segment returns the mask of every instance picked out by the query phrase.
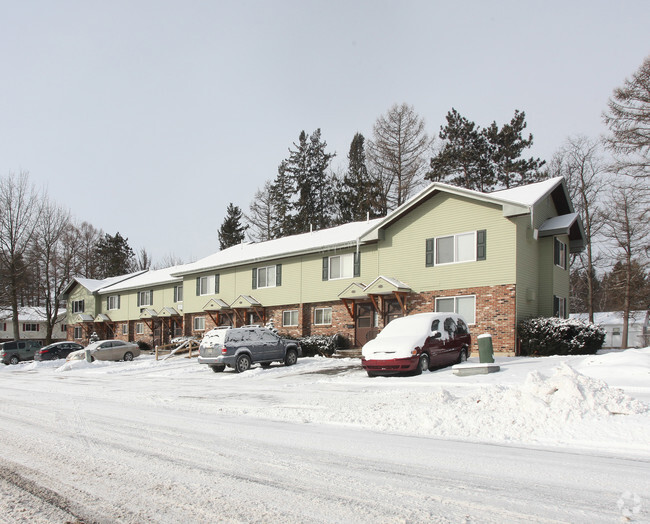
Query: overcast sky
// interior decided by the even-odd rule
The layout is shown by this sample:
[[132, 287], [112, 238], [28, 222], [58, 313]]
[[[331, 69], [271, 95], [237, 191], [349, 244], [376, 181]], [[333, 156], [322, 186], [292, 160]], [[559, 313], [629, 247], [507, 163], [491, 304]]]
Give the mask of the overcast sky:
[[508, 122], [516, 109], [525, 111], [535, 145], [527, 154], [549, 159], [569, 135], [580, 134], [596, 137], [605, 132], [600, 116], [613, 89], [638, 69], [650, 49], [649, 1], [416, 1], [279, 1], [0, 0], [0, 176], [27, 170], [35, 184], [46, 187], [55, 201], [70, 208], [77, 221], [85, 220], [113, 235], [119, 231], [136, 251], [144, 246], [157, 262], [171, 252], [188, 263], [218, 250], [217, 231], [230, 201], [246, 211], [256, 189], [272, 178], [302, 129], [309, 133], [320, 127], [329, 151], [337, 154], [333, 167], [343, 166], [355, 131], [371, 139], [373, 122], [395, 103], [408, 102], [426, 121], [429, 134], [437, 134], [451, 107], [479, 125]]

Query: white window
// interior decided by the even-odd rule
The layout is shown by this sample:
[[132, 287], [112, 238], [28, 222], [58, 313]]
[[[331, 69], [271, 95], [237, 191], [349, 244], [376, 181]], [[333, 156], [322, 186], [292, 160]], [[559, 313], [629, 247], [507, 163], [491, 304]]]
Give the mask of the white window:
[[352, 253], [334, 256], [329, 257], [329, 279], [331, 280], [349, 278], [353, 278], [354, 268], [354, 254]]
[[554, 309], [554, 316], [561, 318], [566, 318], [566, 298], [555, 296], [553, 297], [554, 303], [553, 305]]
[[554, 240], [554, 264], [559, 267], [563, 269], [567, 269], [567, 249], [566, 244], [556, 238]]
[[81, 339], [82, 337], [82, 328], [80, 327], [74, 327], [74, 335], [73, 335], [75, 339]]
[[140, 323], [136, 323], [136, 335], [140, 335], [144, 334], [144, 323], [138, 322]]
[[183, 285], [179, 285], [174, 287], [174, 302], [177, 303], [183, 302]]
[[474, 261], [476, 260], [476, 232], [458, 234], [442, 237], [435, 238], [435, 253], [436, 265]]
[[283, 326], [288, 327], [294, 326], [298, 326], [298, 310], [289, 310], [287, 311], [283, 311]]
[[122, 323], [122, 335], [124, 335], [124, 336], [128, 335], [128, 324], [124, 323], [123, 325]]
[[61, 326], [61, 330], [62, 332], [66, 332], [67, 330], [67, 325], [63, 324]]
[[197, 331], [204, 331], [205, 329], [205, 318], [203, 317], [195, 317], [193, 321], [194, 330]]
[[314, 325], [328, 325], [332, 323], [332, 308], [331, 307], [327, 308], [316, 308], [314, 316]]
[[215, 286], [215, 275], [211, 275], [207, 276], [199, 277], [199, 295], [203, 296], [204, 295], [212, 295], [216, 293]]
[[84, 300], [78, 300], [72, 302], [72, 313], [80, 313], [84, 312]]
[[473, 294], [469, 296], [461, 296], [436, 298], [436, 312], [450, 312], [462, 315], [468, 324], [475, 324], [475, 306], [476, 298]]
[[276, 266], [276, 265], [259, 268], [257, 268], [257, 288], [267, 288], [276, 286]]
[[138, 307], [147, 306], [152, 306], [153, 304], [153, 292], [154, 291], [151, 290], [147, 291], [142, 291], [138, 292]]
[[32, 332], [40, 331], [39, 330], [39, 325], [35, 323], [24, 323], [23, 326], [23, 331]]
[[120, 308], [120, 299], [119, 295], [112, 295], [114, 296], [109, 296], [107, 300], [107, 309], [110, 310], [115, 310]]

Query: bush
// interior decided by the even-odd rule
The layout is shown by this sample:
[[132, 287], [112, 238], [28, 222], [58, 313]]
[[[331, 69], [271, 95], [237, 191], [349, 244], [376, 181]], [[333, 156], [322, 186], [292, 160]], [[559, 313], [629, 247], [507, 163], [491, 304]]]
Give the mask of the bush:
[[317, 355], [330, 356], [339, 348], [346, 348], [348, 345], [347, 340], [340, 333], [332, 336], [316, 335], [305, 337], [299, 339], [302, 349], [303, 356], [313, 356]]
[[151, 351], [151, 345], [143, 340], [138, 340], [136, 342], [138, 346], [141, 351]]
[[599, 326], [576, 319], [562, 319], [554, 317], [550, 318], [538, 318], [522, 321], [519, 326], [519, 336], [521, 340], [521, 354], [533, 356], [566, 355], [579, 355], [594, 354], [602, 347], [605, 337], [605, 331]]

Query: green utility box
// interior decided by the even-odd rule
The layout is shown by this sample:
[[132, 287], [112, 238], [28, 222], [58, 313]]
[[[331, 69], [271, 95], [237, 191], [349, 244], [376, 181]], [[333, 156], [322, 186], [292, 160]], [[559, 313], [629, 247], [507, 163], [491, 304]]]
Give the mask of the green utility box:
[[492, 340], [492, 336], [489, 334], [483, 334], [478, 336], [479, 359], [480, 363], [494, 363], [494, 356]]

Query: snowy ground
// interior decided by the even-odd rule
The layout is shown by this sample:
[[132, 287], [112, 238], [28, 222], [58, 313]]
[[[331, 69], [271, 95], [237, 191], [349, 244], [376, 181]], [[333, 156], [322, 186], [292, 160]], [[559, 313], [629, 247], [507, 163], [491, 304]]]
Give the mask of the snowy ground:
[[230, 371], [218, 374], [184, 357], [159, 362], [145, 355], [130, 363], [42, 362], [0, 367], [0, 522], [466, 522], [650, 522], [650, 348], [583, 357], [499, 358], [500, 373], [457, 378], [449, 368], [415, 377], [366, 377], [357, 360], [305, 358], [292, 367], [255, 368], [241, 375]]

